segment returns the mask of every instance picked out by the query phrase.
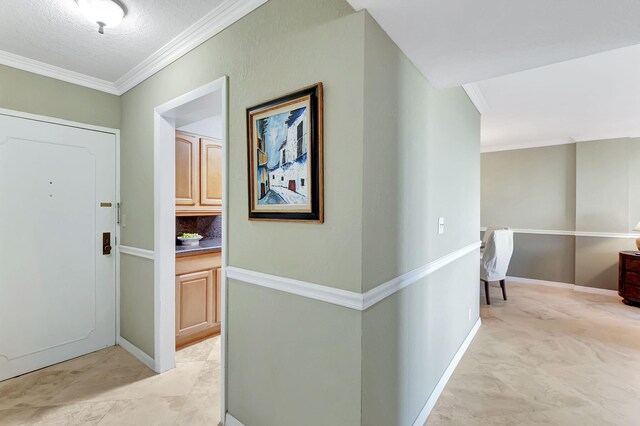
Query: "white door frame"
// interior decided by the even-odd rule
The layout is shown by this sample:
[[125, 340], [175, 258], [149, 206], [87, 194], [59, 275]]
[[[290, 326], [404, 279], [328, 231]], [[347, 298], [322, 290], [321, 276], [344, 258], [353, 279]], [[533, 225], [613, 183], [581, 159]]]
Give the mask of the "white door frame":
[[222, 170], [222, 189], [223, 195], [222, 218], [222, 254], [221, 323], [221, 414], [223, 423], [226, 412], [225, 392], [226, 388], [226, 308], [227, 226], [228, 199], [227, 194], [228, 183], [227, 160], [228, 153], [227, 122], [227, 75], [156, 107], [154, 111], [154, 250], [155, 254], [154, 265], [154, 333], [155, 371], [160, 373], [175, 367], [175, 207], [175, 120], [169, 116], [171, 111], [180, 106], [217, 91], [221, 91], [222, 101], [222, 139], [223, 143]]
[[[120, 202], [120, 129], [116, 129], [61, 119], [53, 117], [45, 116], [7, 109], [0, 108], [0, 115], [4, 115], [9, 116], [76, 128], [112, 134], [115, 136], [115, 180], [115, 198], [113, 208], [117, 208]], [[120, 234], [120, 223], [117, 210], [116, 213], [115, 238], [112, 244], [115, 255], [115, 331], [114, 341], [118, 344], [118, 339], [120, 335], [120, 254], [119, 250]]]

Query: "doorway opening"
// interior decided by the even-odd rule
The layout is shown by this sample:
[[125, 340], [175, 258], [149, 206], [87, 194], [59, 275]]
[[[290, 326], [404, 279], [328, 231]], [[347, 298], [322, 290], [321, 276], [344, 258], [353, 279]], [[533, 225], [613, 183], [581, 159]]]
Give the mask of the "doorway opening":
[[176, 367], [176, 347], [187, 346], [219, 334], [220, 346], [220, 412], [222, 417], [226, 414], [225, 397], [226, 297], [227, 233], [227, 77], [225, 76], [156, 107], [154, 113], [154, 245], [155, 252], [154, 277], [154, 314], [155, 370], [160, 373]]

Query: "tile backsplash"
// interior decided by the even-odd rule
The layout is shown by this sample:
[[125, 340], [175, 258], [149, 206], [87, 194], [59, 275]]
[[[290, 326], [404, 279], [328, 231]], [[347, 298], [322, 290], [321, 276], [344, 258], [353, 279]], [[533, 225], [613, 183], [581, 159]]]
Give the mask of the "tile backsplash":
[[217, 215], [215, 216], [176, 216], [176, 237], [184, 233], [198, 233], [203, 236], [203, 240], [207, 240], [215, 238], [221, 238], [222, 215]]

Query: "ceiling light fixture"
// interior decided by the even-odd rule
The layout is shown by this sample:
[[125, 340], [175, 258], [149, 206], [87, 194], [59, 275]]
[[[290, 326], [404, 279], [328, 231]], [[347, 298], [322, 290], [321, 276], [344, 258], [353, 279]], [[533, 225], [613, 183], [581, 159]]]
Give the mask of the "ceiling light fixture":
[[126, 14], [126, 7], [119, 0], [76, 0], [79, 6], [81, 11], [87, 20], [94, 24], [98, 24], [98, 31], [100, 34], [104, 34], [104, 28], [111, 28], [117, 26], [122, 20]]

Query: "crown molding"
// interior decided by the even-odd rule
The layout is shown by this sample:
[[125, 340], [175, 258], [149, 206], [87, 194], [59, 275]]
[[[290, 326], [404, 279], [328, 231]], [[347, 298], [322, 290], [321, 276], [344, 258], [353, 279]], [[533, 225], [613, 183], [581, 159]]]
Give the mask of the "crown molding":
[[470, 83], [462, 85], [462, 86], [465, 91], [472, 102], [475, 106], [478, 111], [481, 115], [485, 113], [489, 110], [489, 106], [479, 86], [475, 83]]
[[515, 150], [533, 148], [544, 147], [569, 144], [576, 143], [575, 139], [569, 138], [565, 139], [561, 139], [540, 141], [521, 143], [512, 144], [504, 145], [497, 145], [481, 146], [480, 153], [488, 153], [493, 152]]
[[114, 83], [121, 94], [126, 92], [195, 48], [242, 18], [269, 0], [227, 0], [207, 14], [157, 51], [132, 69]]
[[59, 80], [108, 93], [117, 95], [121, 94], [116, 85], [112, 82], [100, 79], [42, 62], [4, 51], [0, 51], [0, 64]]
[[89, 88], [116, 95], [123, 94], [225, 29], [269, 0], [226, 0], [132, 69], [114, 82], [107, 81], [24, 57], [8, 52], [0, 51], [0, 64]]

